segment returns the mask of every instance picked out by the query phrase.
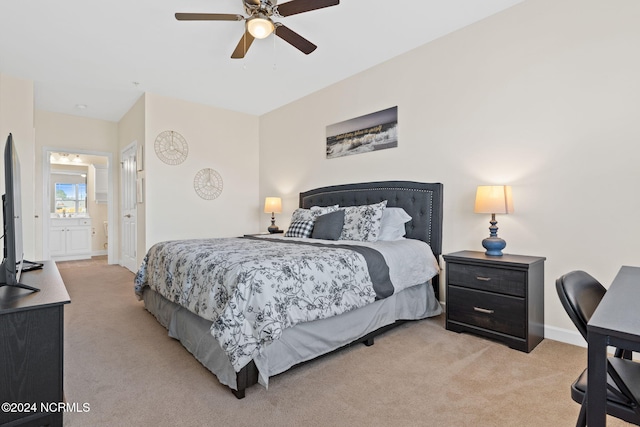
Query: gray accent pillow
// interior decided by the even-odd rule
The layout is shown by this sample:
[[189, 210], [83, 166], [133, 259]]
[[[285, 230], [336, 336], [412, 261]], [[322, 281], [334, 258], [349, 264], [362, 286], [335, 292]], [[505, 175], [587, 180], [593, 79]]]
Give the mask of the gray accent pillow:
[[333, 212], [318, 216], [315, 221], [313, 231], [311, 237], [315, 239], [334, 240], [338, 240], [342, 232], [344, 222], [345, 212], [342, 210], [338, 210]]

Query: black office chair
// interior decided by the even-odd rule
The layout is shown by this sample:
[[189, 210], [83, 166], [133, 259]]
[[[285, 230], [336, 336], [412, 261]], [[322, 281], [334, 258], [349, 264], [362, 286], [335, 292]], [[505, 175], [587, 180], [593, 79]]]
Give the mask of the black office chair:
[[[632, 352], [628, 350], [617, 349], [614, 357], [609, 357], [607, 367], [607, 413], [613, 416], [640, 426], [640, 364], [632, 361]], [[573, 271], [562, 276], [556, 280], [556, 288], [561, 302], [572, 321], [586, 340], [587, 336], [587, 324], [607, 290], [595, 278], [583, 271]], [[571, 398], [582, 405], [576, 426], [581, 427], [586, 426], [587, 369], [585, 369], [571, 387]]]

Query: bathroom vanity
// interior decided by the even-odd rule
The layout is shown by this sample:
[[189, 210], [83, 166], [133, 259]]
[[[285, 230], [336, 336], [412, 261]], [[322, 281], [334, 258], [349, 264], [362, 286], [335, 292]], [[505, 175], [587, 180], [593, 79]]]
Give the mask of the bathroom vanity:
[[50, 219], [49, 245], [51, 258], [57, 261], [61, 261], [85, 259], [90, 259], [92, 250], [92, 223], [90, 217], [59, 217], [57, 216]]

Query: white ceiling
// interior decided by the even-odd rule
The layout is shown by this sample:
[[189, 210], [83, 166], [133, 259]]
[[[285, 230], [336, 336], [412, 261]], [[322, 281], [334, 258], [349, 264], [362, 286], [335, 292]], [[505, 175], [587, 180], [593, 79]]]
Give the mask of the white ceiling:
[[[282, 40], [271, 36], [263, 40], [255, 40], [245, 59], [229, 59], [244, 30], [243, 21], [205, 22], [176, 21], [174, 12], [226, 13], [245, 14], [241, 0], [59, 0], [0, 0], [0, 73], [34, 81], [36, 108], [46, 110], [118, 122], [143, 92], [148, 92], [256, 115], [263, 114], [458, 29], [519, 3], [524, 0], [342, 0], [340, 5], [275, 20], [281, 22], [318, 46], [316, 51], [306, 56]], [[78, 104], [87, 105], [85, 109], [76, 108]]]

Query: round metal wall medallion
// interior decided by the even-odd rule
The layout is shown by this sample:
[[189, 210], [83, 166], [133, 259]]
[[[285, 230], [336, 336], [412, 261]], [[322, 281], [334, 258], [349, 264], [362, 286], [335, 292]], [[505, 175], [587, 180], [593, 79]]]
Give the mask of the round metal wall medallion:
[[159, 159], [165, 163], [171, 165], [177, 165], [183, 162], [187, 158], [188, 152], [188, 144], [182, 135], [174, 131], [162, 131], [157, 137], [154, 145], [155, 151]]
[[223, 187], [223, 181], [221, 175], [213, 169], [209, 168], [204, 168], [197, 172], [194, 179], [194, 188], [197, 194], [203, 199], [208, 200], [212, 200], [218, 197], [222, 193]]

